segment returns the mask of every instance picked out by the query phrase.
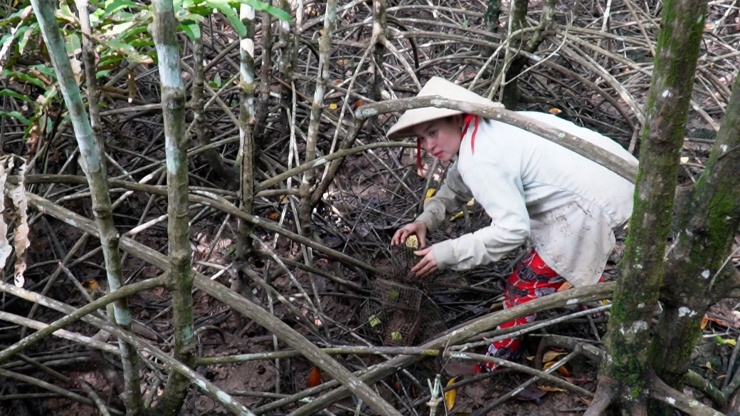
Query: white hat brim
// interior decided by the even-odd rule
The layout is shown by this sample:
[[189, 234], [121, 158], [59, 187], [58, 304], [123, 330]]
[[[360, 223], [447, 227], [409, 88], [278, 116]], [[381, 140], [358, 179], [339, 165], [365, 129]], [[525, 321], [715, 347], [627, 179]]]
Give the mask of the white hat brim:
[[[413, 128], [419, 124], [463, 113], [461, 111], [441, 108], [429, 107], [407, 110], [388, 131], [386, 136], [391, 140], [398, 140], [407, 137], [414, 136]], [[432, 77], [424, 86], [416, 97], [431, 96], [440, 96], [454, 100], [463, 101], [479, 104], [493, 106], [500, 106], [500, 105], [458, 85], [439, 77]]]

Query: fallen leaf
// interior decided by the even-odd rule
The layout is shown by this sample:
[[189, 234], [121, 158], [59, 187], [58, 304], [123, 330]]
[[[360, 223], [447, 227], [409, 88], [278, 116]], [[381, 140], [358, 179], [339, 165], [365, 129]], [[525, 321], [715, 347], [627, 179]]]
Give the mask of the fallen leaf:
[[543, 357], [543, 361], [546, 362], [554, 361], [558, 356], [565, 355], [565, 353], [563, 352], [553, 351], [549, 351], [545, 353]]
[[368, 322], [370, 325], [373, 328], [381, 324], [383, 322], [375, 315], [373, 315], [368, 318]]
[[[565, 376], [569, 376], [570, 374], [568, 370], [563, 366], [561, 366], [556, 369], [557, 371]], [[552, 361], [544, 364], [543, 367], [546, 370], [553, 366], [556, 362]]]
[[[447, 411], [450, 411], [454, 407], [456, 400], [456, 389], [450, 389], [444, 393], [445, 398], [445, 402]], [[458, 377], [452, 377], [448, 382], [446, 386], [448, 387], [454, 384]]]
[[730, 345], [735, 346], [736, 344], [736, 340], [732, 338], [721, 338], [723, 337], [716, 336], [715, 338], [718, 344], [723, 345]]
[[436, 189], [434, 188], [429, 188], [426, 193], [424, 201], [426, 202], [427, 200], [435, 195], [436, 191]]
[[522, 401], [539, 400], [547, 394], [546, 392], [538, 388], [534, 385], [530, 385], [519, 393], [516, 397], [516, 399]]
[[538, 386], [538, 389], [548, 392], [564, 392], [567, 391], [561, 388], [548, 386]]
[[461, 211], [450, 216], [450, 221], [454, 221], [455, 220], [463, 217], [464, 215], [465, 214]]
[[306, 386], [307, 388], [311, 388], [319, 385], [323, 382], [322, 381], [321, 373], [318, 367], [314, 366], [310, 372], [307, 378], [306, 382]]

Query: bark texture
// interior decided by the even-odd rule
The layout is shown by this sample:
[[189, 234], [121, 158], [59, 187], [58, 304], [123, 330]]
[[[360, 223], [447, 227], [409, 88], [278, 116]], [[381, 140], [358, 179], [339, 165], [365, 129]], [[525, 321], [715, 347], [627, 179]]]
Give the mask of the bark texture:
[[[114, 292], [121, 287], [123, 281], [119, 244], [120, 236], [114, 224], [106, 173], [101, 150], [86, 113], [80, 91], [68, 58], [61, 32], [55, 17], [55, 12], [50, 2], [42, 0], [32, 0], [32, 5], [57, 76], [59, 86], [69, 113], [80, 152], [83, 170], [90, 186], [92, 205], [105, 262], [106, 275], [110, 292]], [[135, 350], [123, 340], [119, 339], [126, 391], [122, 396], [127, 408], [134, 413], [139, 412], [143, 405], [140, 390], [140, 381], [138, 371], [138, 357]], [[120, 299], [114, 305], [114, 315], [112, 319], [123, 328], [130, 328], [131, 317], [126, 299]]]
[[[174, 351], [174, 358], [187, 366], [191, 366], [194, 359], [195, 342], [193, 320], [193, 271], [191, 267], [191, 247], [189, 239], [188, 164], [187, 156], [188, 142], [185, 132], [184, 120], [185, 112], [185, 89], [181, 76], [179, 47], [176, 36], [178, 23], [175, 17], [172, 0], [155, 0], [153, 4], [154, 16], [153, 35], [157, 52], [160, 81], [162, 88], [161, 97], [164, 123], [168, 204], [168, 245], [169, 273], [168, 286], [172, 292]], [[175, 371], [171, 371], [163, 393], [154, 409], [150, 409], [150, 414], [163, 415], [175, 415], [179, 413], [190, 386], [190, 380], [184, 375]]]
[[614, 296], [614, 304], [606, 345], [609, 356], [602, 368], [598, 395], [606, 390], [625, 408], [642, 409], [645, 383], [648, 378], [651, 321], [658, 300], [659, 290], [664, 278], [664, 265], [665, 247], [670, 232], [680, 150], [684, 139], [684, 131], [706, 11], [706, 0], [670, 0], [665, 3], [652, 82], [647, 103], [647, 120], [642, 132], [642, 155], [636, 184], [635, 203], [625, 255], [620, 266], [620, 276]]
[[740, 135], [740, 81], [736, 78], [732, 95], [705, 170], [687, 199], [683, 211], [691, 213], [678, 218], [679, 230], [675, 247], [671, 252], [666, 267], [666, 277], [673, 283], [664, 290], [663, 300], [665, 311], [657, 328], [657, 335], [653, 350], [653, 362], [657, 374], [673, 387], [677, 387], [686, 371], [693, 346], [699, 341], [701, 334], [700, 326], [702, 318], [709, 307], [737, 285], [737, 276], [730, 259], [733, 240], [740, 224]]

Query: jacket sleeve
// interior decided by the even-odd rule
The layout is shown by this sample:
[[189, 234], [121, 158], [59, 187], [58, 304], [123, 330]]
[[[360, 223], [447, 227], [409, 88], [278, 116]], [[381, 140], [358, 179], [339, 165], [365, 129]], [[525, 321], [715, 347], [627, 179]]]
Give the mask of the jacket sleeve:
[[526, 206], [523, 185], [518, 170], [500, 165], [498, 161], [475, 159], [476, 166], [465, 174], [469, 183], [486, 184], [486, 187], [475, 187], [482, 190], [474, 195], [492, 220], [491, 225], [472, 233], [466, 234], [456, 239], [447, 240], [433, 245], [432, 250], [440, 270], [446, 269], [465, 270], [498, 260], [505, 254], [517, 248], [528, 239], [530, 231], [530, 221]]
[[472, 195], [469, 189], [464, 183], [458, 170], [457, 161], [449, 168], [446, 178], [444, 182], [436, 194], [425, 203], [423, 212], [415, 221], [422, 222], [426, 225], [428, 231], [431, 232], [438, 228], [444, 221], [447, 213], [451, 212], [471, 199]]

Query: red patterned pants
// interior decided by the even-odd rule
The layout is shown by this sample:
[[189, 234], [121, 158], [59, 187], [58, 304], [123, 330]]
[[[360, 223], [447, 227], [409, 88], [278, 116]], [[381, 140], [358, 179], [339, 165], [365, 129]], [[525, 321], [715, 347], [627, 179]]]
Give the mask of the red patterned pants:
[[[553, 293], [557, 291], [566, 280], [561, 277], [544, 262], [533, 249], [516, 267], [508, 279], [505, 293], [504, 308], [510, 308]], [[511, 338], [491, 343], [485, 355], [505, 359], [509, 359], [519, 347], [521, 338]], [[532, 314], [498, 325], [499, 330], [525, 324], [534, 321], [536, 315]], [[479, 364], [479, 371], [491, 371], [497, 368], [497, 364], [488, 362]]]

